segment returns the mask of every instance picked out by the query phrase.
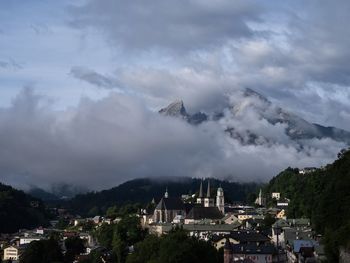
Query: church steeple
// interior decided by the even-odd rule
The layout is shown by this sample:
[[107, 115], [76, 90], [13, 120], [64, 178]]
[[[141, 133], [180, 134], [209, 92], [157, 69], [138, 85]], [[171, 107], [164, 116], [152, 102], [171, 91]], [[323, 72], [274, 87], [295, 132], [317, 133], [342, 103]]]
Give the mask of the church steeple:
[[165, 198], [168, 198], [169, 196], [168, 192], [168, 188], [166, 186], [166, 191], [164, 195]]
[[202, 187], [203, 189], [202, 183], [203, 185], [203, 180], [201, 180], [199, 192], [199, 196], [197, 197], [202, 198], [203, 198], [203, 190]]
[[207, 193], [207, 198], [210, 198], [210, 194], [211, 196], [210, 191], [211, 193], [210, 188], [210, 180], [208, 180], [208, 184]]
[[208, 183], [207, 194], [205, 198], [204, 199], [204, 206], [207, 207], [213, 207], [214, 205], [214, 199], [211, 198], [210, 180], [208, 178]]
[[202, 178], [200, 185], [198, 198], [197, 196], [197, 204], [204, 204], [204, 200], [203, 189], [203, 180]]

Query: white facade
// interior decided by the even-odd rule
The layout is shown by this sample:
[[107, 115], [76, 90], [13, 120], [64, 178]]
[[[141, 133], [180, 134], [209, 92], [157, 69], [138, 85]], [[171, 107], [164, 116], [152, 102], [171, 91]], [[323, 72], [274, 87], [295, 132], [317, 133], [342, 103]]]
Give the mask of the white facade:
[[280, 193], [278, 192], [273, 192], [272, 194], [272, 198], [278, 200], [280, 199]]
[[21, 237], [20, 240], [20, 245], [28, 244], [34, 241], [38, 241], [42, 238], [38, 237]]
[[4, 249], [4, 255], [3, 259], [6, 260], [18, 260], [19, 258], [19, 253], [18, 248], [14, 247], [15, 246], [11, 246]]
[[224, 193], [222, 188], [220, 186], [217, 190], [216, 205], [223, 215], [225, 214], [224, 203]]
[[273, 258], [272, 254], [242, 254], [238, 255], [234, 255], [233, 257], [234, 261], [247, 259], [250, 261], [248, 262], [261, 263], [271, 263], [273, 262]]

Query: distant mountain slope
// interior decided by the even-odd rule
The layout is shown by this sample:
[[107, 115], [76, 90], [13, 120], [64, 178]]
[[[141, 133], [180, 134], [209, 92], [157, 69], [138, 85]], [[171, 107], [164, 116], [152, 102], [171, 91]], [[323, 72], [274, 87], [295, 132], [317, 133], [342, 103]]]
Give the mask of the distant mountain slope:
[[[170, 196], [175, 197], [179, 197], [183, 194], [195, 194], [199, 189], [200, 179], [182, 178], [164, 178], [160, 179], [137, 179], [126, 182], [116, 187], [106, 190], [79, 195], [72, 199], [65, 204], [73, 210], [73, 211], [82, 215], [86, 215], [92, 209], [96, 207], [103, 212], [109, 207], [115, 205], [122, 205], [128, 203], [137, 203], [145, 204], [150, 202], [154, 197], [157, 201], [163, 196], [166, 188], [167, 188]], [[238, 183], [223, 181], [216, 179], [210, 179], [211, 187], [214, 195], [217, 188], [220, 184], [223, 188], [225, 193], [225, 198], [234, 201], [245, 201], [250, 193], [254, 193], [262, 185], [255, 183]], [[203, 184], [206, 187], [207, 180]]]
[[[309, 122], [298, 116], [272, 104], [269, 100], [260, 94], [250, 89], [246, 89], [237, 92], [231, 96], [229, 104], [220, 112], [205, 113], [199, 112], [192, 115], [187, 112], [181, 100], [173, 102], [169, 106], [164, 108], [158, 112], [164, 115], [175, 117], [180, 117], [192, 124], [199, 124], [208, 120], [219, 121], [225, 117], [234, 122], [254, 115], [257, 120], [266, 120], [269, 124], [278, 126], [283, 125], [287, 136], [291, 139], [299, 142], [304, 139], [315, 139], [330, 138], [336, 141], [344, 142], [350, 145], [350, 132], [334, 127], [327, 127], [317, 124]], [[259, 133], [259, 130], [251, 130], [251, 128], [242, 126], [238, 127], [228, 123], [224, 129], [232, 137], [239, 140], [242, 144], [262, 144], [272, 140], [275, 138], [267, 138], [263, 133]]]
[[282, 196], [291, 199], [288, 209], [288, 217], [296, 218], [299, 217], [306, 217], [310, 218], [313, 225], [319, 233], [324, 234], [326, 247], [329, 258], [329, 262], [338, 262], [339, 253], [338, 249], [342, 246], [350, 248], [350, 155], [350, 151], [344, 151], [339, 154], [339, 159], [322, 169], [318, 169], [314, 172], [303, 174], [299, 174], [298, 169], [289, 168], [282, 172], [271, 180], [265, 189], [266, 196], [270, 197], [272, 192], [280, 192]]
[[54, 194], [46, 191], [40, 188], [32, 188], [26, 193], [36, 198], [40, 199], [44, 201], [49, 201], [61, 199]]
[[32, 228], [48, 224], [48, 217], [45, 211], [44, 205], [41, 201], [26, 194], [23, 191], [17, 190], [9, 186], [0, 183], [0, 233], [10, 233], [15, 232], [23, 228]]

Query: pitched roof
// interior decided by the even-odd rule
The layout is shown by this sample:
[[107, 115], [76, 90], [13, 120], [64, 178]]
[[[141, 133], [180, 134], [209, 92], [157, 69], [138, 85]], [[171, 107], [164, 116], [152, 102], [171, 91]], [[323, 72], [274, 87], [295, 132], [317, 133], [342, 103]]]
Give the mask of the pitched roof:
[[232, 252], [235, 254], [275, 254], [276, 252], [276, 248], [271, 244], [261, 245], [257, 245], [254, 243], [250, 243], [252, 244], [231, 244]]
[[313, 248], [314, 246], [314, 242], [311, 240], [294, 240], [293, 243], [294, 252], [299, 253], [302, 248]]
[[224, 216], [223, 215], [217, 207], [193, 207], [190, 211], [188, 215], [187, 214], [186, 219], [192, 219], [196, 220], [205, 219], [220, 219]]
[[215, 236], [212, 237], [212, 241], [216, 242], [217, 241], [221, 240], [224, 238], [231, 238], [237, 241], [239, 241], [239, 243], [244, 243], [253, 242], [257, 243], [258, 242], [268, 242], [271, 240], [268, 237], [258, 232], [254, 231], [231, 231], [230, 234]]
[[202, 198], [203, 198], [203, 190], [202, 187], [203, 189], [202, 183], [203, 185], [203, 180], [201, 180], [199, 192], [199, 196], [197, 197]]
[[166, 198], [162, 198], [157, 205], [155, 209], [158, 210], [184, 210], [185, 208], [184, 204], [180, 198], [175, 198], [170, 197]]
[[208, 180], [207, 194], [207, 198], [208, 198], [212, 197], [209, 195], [211, 195], [210, 184], [210, 180]]
[[216, 232], [226, 232], [228, 233], [239, 227], [241, 225], [238, 223], [236, 224], [186, 224], [182, 225], [183, 229], [189, 231], [197, 231]]

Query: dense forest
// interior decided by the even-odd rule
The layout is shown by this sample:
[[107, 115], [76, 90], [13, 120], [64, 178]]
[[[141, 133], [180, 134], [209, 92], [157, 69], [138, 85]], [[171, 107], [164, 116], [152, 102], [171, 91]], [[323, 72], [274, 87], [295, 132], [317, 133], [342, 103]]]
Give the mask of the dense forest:
[[[198, 193], [200, 183], [200, 179], [188, 178], [179, 178], [163, 179], [165, 178], [157, 180], [155, 179], [137, 179], [126, 182], [116, 187], [98, 192], [94, 192], [78, 195], [74, 198], [62, 204], [76, 213], [84, 216], [89, 215], [104, 214], [108, 208], [116, 205], [118, 206], [122, 206], [129, 203], [132, 204], [139, 203], [144, 205], [152, 201], [152, 199], [158, 200], [163, 196], [167, 187], [170, 196], [179, 197], [183, 194], [193, 194]], [[247, 201], [247, 199], [254, 199], [254, 196], [251, 196], [252, 193], [256, 193], [263, 184], [253, 183], [239, 183], [224, 181], [212, 178], [210, 181], [212, 193], [215, 197], [217, 187], [221, 185], [225, 192], [225, 199], [229, 201]], [[203, 181], [203, 190], [206, 194], [208, 180]]]
[[10, 233], [18, 231], [21, 228], [33, 228], [41, 225], [44, 226], [48, 224], [48, 215], [45, 210], [43, 203], [41, 201], [26, 194], [23, 191], [17, 190], [9, 186], [0, 183], [0, 233]]
[[288, 168], [272, 179], [265, 189], [266, 196], [271, 196], [271, 192], [281, 192], [283, 197], [290, 199], [290, 204], [288, 208], [287, 215], [292, 218], [301, 217], [306, 217], [310, 218], [314, 228], [319, 233], [323, 234], [326, 247], [326, 251], [331, 262], [338, 262], [339, 250], [340, 247], [349, 247], [350, 237], [350, 151], [343, 151], [338, 155], [338, 159], [332, 164], [330, 164], [311, 173], [303, 174], [299, 174], [298, 169]]

